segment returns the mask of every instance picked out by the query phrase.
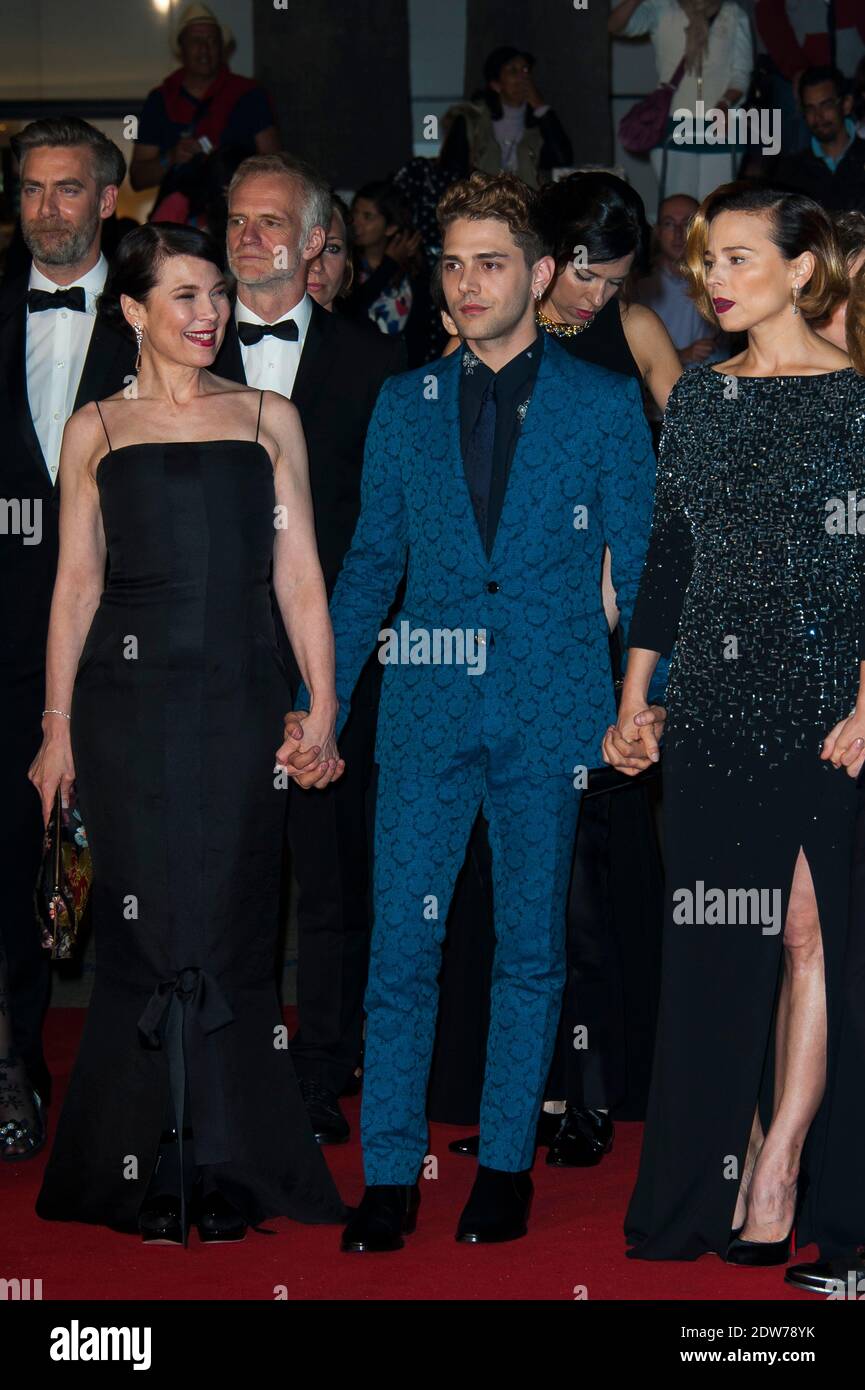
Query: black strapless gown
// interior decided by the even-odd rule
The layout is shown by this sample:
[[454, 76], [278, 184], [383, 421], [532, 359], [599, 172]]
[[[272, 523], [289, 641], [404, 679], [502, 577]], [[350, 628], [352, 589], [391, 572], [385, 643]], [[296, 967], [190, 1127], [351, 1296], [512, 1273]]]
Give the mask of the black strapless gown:
[[127, 445], [106, 455], [97, 475], [111, 573], [82, 651], [74, 688], [71, 730], [79, 798], [92, 849], [96, 977], [85, 1030], [36, 1208], [43, 1218], [92, 1222], [132, 1231], [151, 1177], [170, 1099], [192, 1131], [195, 1162], [252, 1224], [278, 1214], [313, 1223], [339, 1222], [345, 1212], [300, 1098], [277, 999], [275, 957], [286, 792], [273, 775], [290, 688], [276, 644], [270, 597], [275, 495], [270, 457], [258, 441], [212, 441], [197, 443]]

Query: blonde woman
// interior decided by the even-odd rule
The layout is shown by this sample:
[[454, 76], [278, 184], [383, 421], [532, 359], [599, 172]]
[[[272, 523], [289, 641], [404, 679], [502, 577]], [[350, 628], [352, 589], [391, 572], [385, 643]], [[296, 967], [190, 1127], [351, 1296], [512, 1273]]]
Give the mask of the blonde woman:
[[[865, 760], [865, 628], [861, 598], [865, 541], [847, 515], [848, 492], [865, 493], [865, 382], [841, 351], [813, 329], [847, 292], [846, 270], [831, 223], [819, 205], [804, 196], [733, 184], [705, 199], [689, 231], [686, 258], [697, 299], [706, 317], [748, 337], [745, 351], [716, 367], [708, 364], [685, 373], [671, 393], [662, 436], [652, 536], [630, 632], [630, 646], [618, 722], [604, 740], [604, 759], [633, 774], [657, 757], [656, 724], [645, 697], [659, 656], [675, 649], [668, 683], [664, 813], [667, 895], [659, 1027], [641, 1165], [625, 1226], [633, 1257], [690, 1261], [711, 1250], [739, 1266], [786, 1263], [794, 1224], [798, 1244], [837, 1241], [837, 1223], [829, 1230], [824, 1172], [828, 1108], [856, 1106], [859, 1095], [841, 1095], [834, 1076], [848, 929], [848, 881], [858, 774]], [[854, 1192], [831, 1195], [852, 1205]]]

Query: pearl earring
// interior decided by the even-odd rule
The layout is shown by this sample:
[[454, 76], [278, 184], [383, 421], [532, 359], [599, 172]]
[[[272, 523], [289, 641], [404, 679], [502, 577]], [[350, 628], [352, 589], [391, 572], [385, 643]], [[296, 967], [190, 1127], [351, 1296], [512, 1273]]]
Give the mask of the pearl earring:
[[798, 300], [800, 289], [798, 282], [794, 282], [792, 296], [792, 311], [794, 315], [798, 315], [800, 311], [798, 307]]

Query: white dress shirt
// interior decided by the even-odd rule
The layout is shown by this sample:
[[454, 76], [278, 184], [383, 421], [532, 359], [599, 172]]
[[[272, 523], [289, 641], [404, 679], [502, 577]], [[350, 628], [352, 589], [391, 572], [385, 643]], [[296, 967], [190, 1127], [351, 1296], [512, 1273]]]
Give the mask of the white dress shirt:
[[[300, 302], [274, 322], [281, 323], [294, 318], [298, 327], [298, 341], [286, 341], [266, 334], [259, 343], [252, 345], [240, 345], [241, 353], [247, 384], [256, 389], [276, 391], [286, 397], [291, 397], [305, 339], [312, 313], [312, 303], [308, 294], [304, 294]], [[269, 322], [242, 303], [238, 296], [235, 306], [235, 322], [247, 322], [259, 325]]]
[[[64, 288], [82, 287], [85, 291], [86, 312], [63, 308], [27, 313], [26, 336], [26, 377], [29, 406], [36, 433], [52, 482], [56, 482], [64, 426], [73, 409], [95, 321], [97, 299], [103, 289], [107, 274], [107, 263], [103, 254], [86, 275]], [[29, 287], [53, 293], [61, 287], [41, 273], [34, 265], [30, 270]]]

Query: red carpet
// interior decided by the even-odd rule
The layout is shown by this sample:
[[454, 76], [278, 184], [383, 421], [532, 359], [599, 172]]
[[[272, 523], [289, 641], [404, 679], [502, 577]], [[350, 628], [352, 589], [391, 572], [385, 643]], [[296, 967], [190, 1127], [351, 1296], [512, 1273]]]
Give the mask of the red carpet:
[[[32, 1212], [46, 1155], [21, 1164], [0, 1163], [0, 1278], [42, 1279], [42, 1299], [273, 1300], [279, 1293], [291, 1300], [572, 1300], [580, 1295], [591, 1300], [650, 1299], [819, 1301], [784, 1286], [783, 1271], [728, 1268], [713, 1255], [694, 1263], [650, 1263], [625, 1259], [621, 1222], [636, 1172], [641, 1125], [619, 1124], [613, 1153], [595, 1170], [557, 1171], [538, 1161], [533, 1174], [536, 1190], [528, 1238], [500, 1247], [467, 1247], [453, 1241], [454, 1227], [473, 1180], [474, 1162], [447, 1153], [447, 1142], [465, 1131], [438, 1125], [432, 1127], [431, 1152], [438, 1157], [438, 1178], [423, 1181], [419, 1229], [400, 1253], [376, 1256], [350, 1256], [338, 1251], [338, 1227], [306, 1227], [281, 1219], [269, 1223], [278, 1236], [249, 1233], [243, 1244], [201, 1248], [194, 1231], [188, 1249], [143, 1246], [137, 1238], [86, 1225], [42, 1222]], [[45, 1037], [59, 1102], [62, 1097], [83, 1024], [82, 1009], [57, 1009], [50, 1012]], [[344, 1103], [354, 1133], [349, 1145], [327, 1149], [328, 1160], [346, 1202], [357, 1202], [363, 1187], [358, 1130], [359, 1098]], [[817, 1258], [810, 1247], [802, 1258]]]

